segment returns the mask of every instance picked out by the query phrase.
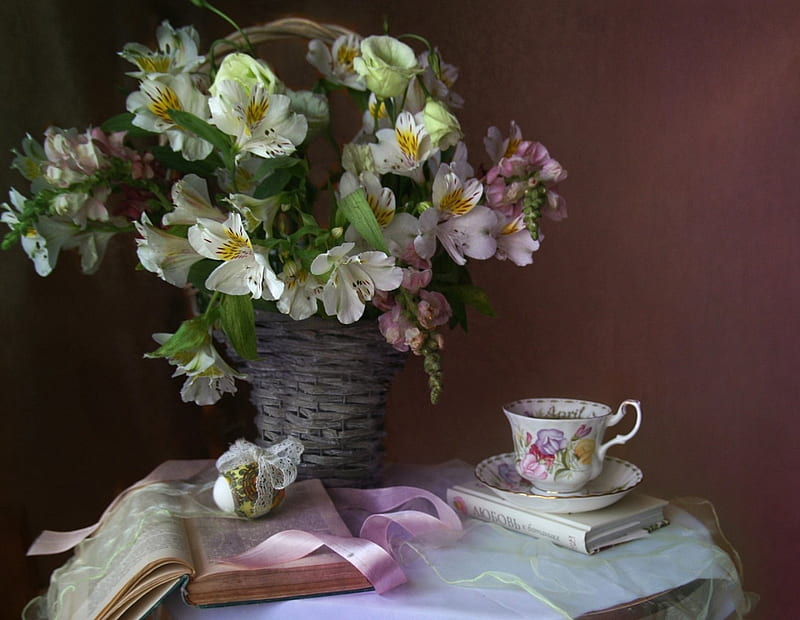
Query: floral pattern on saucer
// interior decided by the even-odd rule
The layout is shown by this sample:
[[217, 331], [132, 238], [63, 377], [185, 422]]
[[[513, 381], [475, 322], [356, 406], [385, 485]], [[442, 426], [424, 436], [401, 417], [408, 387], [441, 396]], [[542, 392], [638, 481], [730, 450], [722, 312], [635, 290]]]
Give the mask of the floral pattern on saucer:
[[617, 502], [641, 482], [643, 478], [641, 470], [631, 463], [615, 457], [605, 457], [603, 472], [593, 480], [580, 492], [567, 495], [547, 494], [539, 494], [531, 489], [531, 483], [520, 476], [514, 465], [514, 453], [505, 453], [488, 458], [478, 464], [475, 470], [476, 477], [499, 496], [512, 503], [526, 509], [555, 513], [582, 512], [602, 508]]

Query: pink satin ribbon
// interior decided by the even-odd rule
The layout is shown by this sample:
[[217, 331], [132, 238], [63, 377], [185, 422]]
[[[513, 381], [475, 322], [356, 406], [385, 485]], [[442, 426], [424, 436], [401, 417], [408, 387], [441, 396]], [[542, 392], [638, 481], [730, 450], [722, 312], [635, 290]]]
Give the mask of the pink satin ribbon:
[[[447, 503], [429, 491], [410, 486], [396, 486], [376, 489], [335, 488], [327, 490], [340, 512], [359, 510], [368, 513], [360, 528], [359, 536], [372, 541], [385, 549], [390, 550], [389, 531], [392, 525], [397, 525], [413, 538], [432, 532], [447, 530], [461, 531], [461, 522], [459, 517]], [[435, 516], [416, 510], [395, 511], [399, 507], [419, 499], [429, 502], [436, 514]]]
[[272, 566], [302, 558], [324, 545], [348, 561], [367, 578], [377, 593], [383, 593], [407, 581], [405, 575], [390, 553], [371, 541], [355, 537], [343, 537], [320, 533], [313, 533], [297, 530], [286, 530], [272, 536], [256, 546], [240, 555], [222, 561], [235, 566], [255, 568]]
[[[391, 526], [400, 527], [408, 536], [416, 537], [435, 532], [461, 530], [461, 522], [457, 514], [439, 497], [428, 491], [413, 487], [400, 486], [375, 489], [355, 489], [345, 488], [327, 489], [340, 511], [355, 510], [369, 513], [361, 525], [358, 537], [346, 537], [295, 530], [288, 530], [274, 535], [240, 555], [223, 560], [228, 564], [246, 567], [271, 566], [302, 558], [324, 545], [347, 560], [368, 579], [378, 593], [383, 593], [405, 582], [407, 578], [391, 553]], [[121, 493], [107, 508], [97, 523], [86, 528], [69, 532], [44, 531], [28, 550], [28, 555], [46, 555], [68, 551], [96, 530], [110, 511], [117, 506], [122, 497], [134, 490], [151, 483], [181, 480], [186, 480], [208, 468], [214, 461], [167, 461], [150, 474]], [[430, 504], [435, 515], [416, 510], [395, 510], [414, 500], [424, 500]]]

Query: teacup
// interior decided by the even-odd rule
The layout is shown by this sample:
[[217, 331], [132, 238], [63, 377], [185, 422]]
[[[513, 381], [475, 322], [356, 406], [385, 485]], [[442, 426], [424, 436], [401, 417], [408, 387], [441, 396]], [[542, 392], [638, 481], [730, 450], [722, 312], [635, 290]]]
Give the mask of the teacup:
[[[515, 401], [504, 406], [503, 410], [511, 426], [515, 453], [514, 462], [518, 473], [533, 484], [534, 491], [556, 494], [565, 494], [578, 492], [602, 472], [605, 455], [609, 447], [625, 443], [637, 433], [641, 424], [642, 413], [639, 400], [624, 400], [613, 415], [611, 407], [601, 403], [572, 399], [550, 398], [532, 398]], [[620, 434], [605, 443], [601, 443], [606, 429], [619, 423], [628, 411], [628, 407], [632, 408], [636, 415], [633, 429], [625, 434]]]

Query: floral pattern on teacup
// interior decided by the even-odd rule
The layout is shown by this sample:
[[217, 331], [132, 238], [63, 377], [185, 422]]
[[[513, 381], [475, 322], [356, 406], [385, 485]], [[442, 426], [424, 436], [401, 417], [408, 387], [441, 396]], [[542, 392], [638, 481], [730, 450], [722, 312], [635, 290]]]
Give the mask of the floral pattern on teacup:
[[562, 430], [554, 428], [539, 429], [535, 437], [529, 432], [516, 434], [516, 440], [521, 443], [521, 452], [526, 452], [516, 465], [520, 475], [531, 481], [553, 479], [570, 478], [572, 473], [586, 470], [591, 464], [595, 449], [595, 439], [590, 437], [592, 427], [582, 423], [571, 437], [566, 436]]

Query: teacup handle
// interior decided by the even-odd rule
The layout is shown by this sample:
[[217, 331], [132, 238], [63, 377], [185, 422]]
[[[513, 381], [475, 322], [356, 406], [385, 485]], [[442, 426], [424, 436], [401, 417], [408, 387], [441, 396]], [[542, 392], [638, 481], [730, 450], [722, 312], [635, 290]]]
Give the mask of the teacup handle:
[[602, 463], [608, 448], [614, 445], [624, 444], [636, 434], [640, 428], [642, 416], [641, 406], [638, 400], [627, 399], [621, 403], [616, 413], [609, 418], [606, 427], [611, 427], [620, 422], [627, 412], [626, 407], [629, 405], [633, 407], [636, 413], [636, 419], [632, 430], [625, 434], [620, 434], [607, 442], [601, 445], [597, 452], [598, 459]]

